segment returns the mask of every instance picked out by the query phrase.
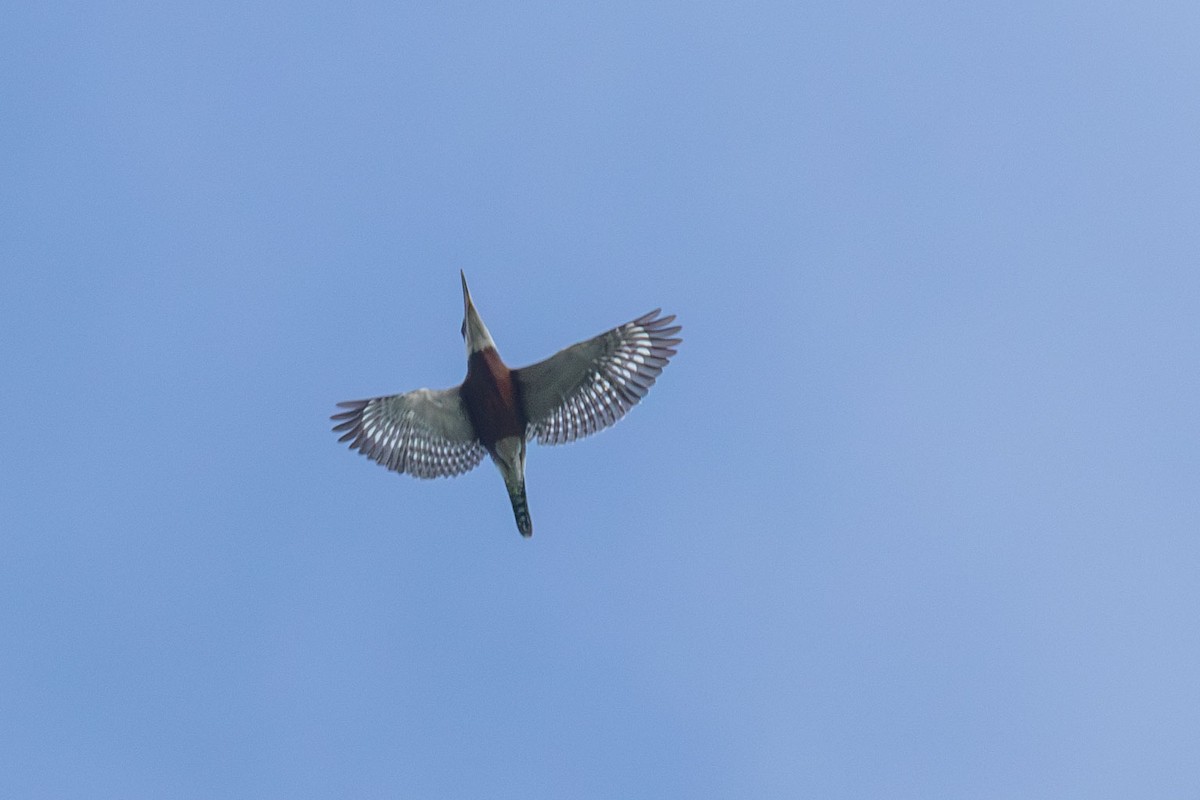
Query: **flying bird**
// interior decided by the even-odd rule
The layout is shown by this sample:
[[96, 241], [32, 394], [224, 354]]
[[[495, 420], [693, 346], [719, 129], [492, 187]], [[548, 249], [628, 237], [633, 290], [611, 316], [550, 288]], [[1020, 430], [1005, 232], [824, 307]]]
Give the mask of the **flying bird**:
[[507, 368], [471, 299], [464, 273], [460, 271], [464, 303], [463, 335], [467, 353], [467, 376], [460, 386], [441, 390], [419, 389], [407, 393], [336, 404], [345, 411], [332, 415], [340, 440], [389, 469], [421, 478], [448, 477], [466, 473], [480, 464], [485, 453], [491, 456], [505, 482], [519, 531], [524, 538], [533, 535], [525, 484], [526, 441], [536, 438], [540, 444], [565, 444], [613, 425], [645, 395], [681, 344], [674, 315], [660, 316], [660, 308], [597, 336], [570, 346], [538, 363], [516, 369]]

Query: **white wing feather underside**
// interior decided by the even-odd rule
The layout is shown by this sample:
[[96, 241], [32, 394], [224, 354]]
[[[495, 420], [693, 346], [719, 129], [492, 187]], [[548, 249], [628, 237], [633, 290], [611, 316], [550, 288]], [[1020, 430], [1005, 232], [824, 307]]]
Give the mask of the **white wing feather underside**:
[[670, 325], [675, 315], [660, 317], [657, 310], [591, 339], [569, 347], [542, 362], [514, 371], [530, 426], [528, 436], [543, 444], [564, 444], [592, 434], [614, 424], [645, 395], [676, 351], [681, 339], [671, 337], [682, 328]]
[[457, 389], [439, 391], [421, 389], [403, 394], [339, 403], [338, 407], [348, 409], [331, 417], [340, 423], [332, 429], [343, 434], [338, 441], [351, 441], [349, 446], [389, 469], [421, 478], [449, 477], [468, 472], [480, 463], [486, 451], [476, 437]]

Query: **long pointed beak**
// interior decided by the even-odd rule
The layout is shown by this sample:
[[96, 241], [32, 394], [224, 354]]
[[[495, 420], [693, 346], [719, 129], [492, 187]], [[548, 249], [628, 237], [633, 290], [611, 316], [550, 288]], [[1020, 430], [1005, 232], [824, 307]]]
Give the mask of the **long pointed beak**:
[[462, 330], [468, 353], [477, 352], [489, 347], [494, 348], [495, 346], [489, 333], [472, 301], [463, 271], [459, 270], [462, 282], [464, 305], [464, 317]]
[[470, 295], [464, 272], [460, 269], [460, 276], [462, 284], [462, 288], [464, 301], [464, 314], [473, 306]]

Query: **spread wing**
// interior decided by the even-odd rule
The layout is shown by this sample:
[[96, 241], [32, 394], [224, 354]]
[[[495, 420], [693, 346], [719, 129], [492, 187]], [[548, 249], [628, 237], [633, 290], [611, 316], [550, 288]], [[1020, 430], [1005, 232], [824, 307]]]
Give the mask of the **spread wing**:
[[420, 389], [404, 394], [340, 403], [339, 407], [347, 410], [330, 417], [339, 423], [332, 430], [343, 433], [338, 441], [351, 441], [349, 446], [391, 470], [423, 478], [455, 476], [471, 470], [481, 462], [486, 450], [477, 439], [458, 389], [439, 390]]
[[541, 362], [513, 371], [526, 416], [530, 423], [529, 435], [543, 444], [562, 444], [592, 434], [613, 424], [644, 396], [669, 361], [681, 339], [671, 337], [682, 329], [671, 325], [675, 315], [659, 316], [661, 309], [656, 310], [593, 338], [573, 345]]

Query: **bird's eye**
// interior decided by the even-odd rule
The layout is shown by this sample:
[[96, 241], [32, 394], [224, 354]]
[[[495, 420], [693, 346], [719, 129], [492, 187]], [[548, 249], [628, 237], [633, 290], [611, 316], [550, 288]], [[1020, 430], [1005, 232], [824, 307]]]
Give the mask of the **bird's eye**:
[[464, 318], [461, 328], [461, 335], [465, 340], [466, 336], [466, 330], [467, 328], [466, 321]]

